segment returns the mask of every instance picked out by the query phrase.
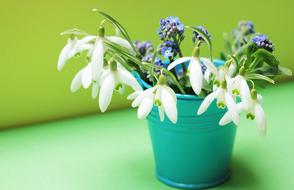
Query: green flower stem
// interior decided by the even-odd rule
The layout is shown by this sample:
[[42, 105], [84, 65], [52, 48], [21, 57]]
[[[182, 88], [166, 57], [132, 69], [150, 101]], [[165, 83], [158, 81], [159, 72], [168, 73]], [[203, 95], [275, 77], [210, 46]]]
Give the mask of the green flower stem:
[[[179, 53], [179, 57], [183, 57], [182, 51], [181, 50], [179, 41], [175, 38], [177, 37], [173, 37], [173, 40], [176, 44], [178, 48]], [[183, 70], [183, 74], [186, 75], [187, 72], [187, 68], [185, 63], [182, 63], [181, 65]]]
[[250, 65], [249, 66], [250, 71], [251, 70], [255, 68], [261, 60], [261, 58], [256, 57], [253, 61], [253, 63], [252, 61]]
[[173, 73], [162, 67], [155, 65], [151, 65], [147, 63], [148, 64], [143, 64], [141, 65], [146, 66], [159, 70], [161, 70], [168, 76], [172, 79], [174, 83], [183, 95], [184, 93], [185, 95], [185, 92], [181, 85], [179, 83], [176, 78], [173, 74]]
[[[170, 70], [174, 75], [176, 77], [177, 81], [179, 81], [176, 71], [175, 67]], [[173, 61], [174, 61], [172, 57], [169, 58], [171, 64]]]
[[152, 69], [163, 70], [164, 73], [172, 79], [174, 83], [178, 88], [182, 94], [186, 94], [184, 90], [179, 83], [176, 78], [171, 72], [164, 68], [156, 65], [154, 64], [143, 64], [140, 59], [139, 59], [135, 56], [132, 55], [123, 48], [120, 47], [109, 41], [105, 40], [105, 42], [109, 48], [110, 48], [115, 52], [119, 53], [121, 56], [125, 56], [128, 59], [132, 61], [139, 66], [143, 67], [145, 70], [149, 71], [152, 76], [156, 78], [157, 78], [157, 74]]

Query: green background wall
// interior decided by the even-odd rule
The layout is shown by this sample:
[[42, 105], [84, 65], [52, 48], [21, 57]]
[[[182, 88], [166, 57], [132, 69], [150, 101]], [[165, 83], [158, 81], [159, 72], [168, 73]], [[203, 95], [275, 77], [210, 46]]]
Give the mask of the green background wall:
[[[0, 127], [6, 127], [79, 115], [89, 113], [98, 112], [97, 100], [91, 100], [89, 91], [82, 90], [74, 94], [70, 93], [69, 86], [73, 76], [83, 65], [82, 59], [77, 59], [71, 62], [62, 73], [56, 71], [56, 64], [59, 53], [66, 41], [65, 37], [58, 36], [60, 32], [66, 29], [76, 27], [95, 34], [99, 21], [98, 16], [90, 11], [93, 8], [99, 8], [113, 15], [128, 29], [133, 39], [148, 39], [158, 43], [156, 32], [159, 19], [171, 15], [179, 16], [186, 25], [205, 25], [213, 36], [214, 50], [214, 56], [217, 56], [222, 47], [222, 32], [231, 30], [239, 20], [245, 19], [254, 21], [257, 30], [269, 35], [276, 45], [276, 53], [284, 65], [294, 69], [293, 60], [294, 28], [293, 24], [294, 12], [294, 3], [290, 0], [282, 0], [278, 1], [270, 0], [253, 0], [241, 1], [231, 0], [213, 1], [183, 0], [179, 1], [165, 0], [134, 1], [128, 0], [121, 1], [107, 0], [103, 1], [85, 0], [57, 0], [43, 1], [31, 0], [23, 1], [11, 0], [1, 2], [0, 13], [0, 21], [1, 25], [0, 34], [0, 61], [1, 65], [0, 72]], [[122, 97], [116, 95], [111, 109], [124, 107], [129, 103]], [[190, 54], [191, 43], [187, 39], [185, 53]]]

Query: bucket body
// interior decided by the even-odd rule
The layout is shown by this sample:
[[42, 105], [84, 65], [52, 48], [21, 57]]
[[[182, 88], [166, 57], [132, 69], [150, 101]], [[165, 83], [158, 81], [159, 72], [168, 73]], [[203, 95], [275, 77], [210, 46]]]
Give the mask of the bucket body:
[[196, 113], [203, 99], [196, 96], [188, 95], [177, 95], [178, 121], [175, 125], [165, 116], [164, 122], [160, 121], [157, 107], [153, 107], [152, 111], [147, 118], [153, 148], [156, 171], [156, 175], [159, 180], [164, 183], [171, 186], [184, 189], [199, 189], [219, 185], [230, 177], [230, 165], [236, 130], [236, 126], [232, 123], [225, 126], [219, 126], [218, 122], [227, 110], [218, 109], [214, 101], [206, 112], [199, 116]]

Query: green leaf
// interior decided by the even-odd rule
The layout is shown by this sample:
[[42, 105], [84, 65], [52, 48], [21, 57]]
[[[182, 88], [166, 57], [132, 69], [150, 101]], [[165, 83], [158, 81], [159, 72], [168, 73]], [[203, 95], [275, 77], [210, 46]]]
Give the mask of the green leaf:
[[278, 65], [279, 73], [279, 74], [288, 76], [292, 76], [292, 71], [289, 69], [285, 67], [279, 66]]
[[206, 33], [199, 29], [195, 27], [187, 26], [185, 27], [188, 28], [198, 33], [204, 40], [208, 46], [209, 47], [210, 55], [211, 60], [213, 60], [212, 55], [212, 46], [210, 38]]
[[259, 67], [253, 70], [254, 74], [255, 73], [261, 74], [265, 76], [272, 77], [279, 75], [279, 71], [278, 67], [273, 67], [268, 65], [264, 65], [261, 67]]
[[258, 50], [254, 52], [252, 56], [257, 58], [260, 59], [261, 59], [268, 64], [272, 66], [278, 66], [279, 64], [279, 62], [274, 55], [270, 52], [264, 49], [258, 49]]
[[131, 39], [128, 33], [122, 25], [115, 19], [106, 13], [102, 11], [95, 9], [93, 9], [94, 12], [98, 12], [100, 14], [104, 17], [118, 29], [123, 37], [129, 42], [132, 48], [137, 55], [139, 55], [139, 53], [135, 47], [132, 40]]
[[275, 81], [268, 77], [263, 75], [254, 73], [251, 73], [246, 75], [246, 79], [253, 80], [251, 79], [264, 80], [270, 83], [275, 84]]

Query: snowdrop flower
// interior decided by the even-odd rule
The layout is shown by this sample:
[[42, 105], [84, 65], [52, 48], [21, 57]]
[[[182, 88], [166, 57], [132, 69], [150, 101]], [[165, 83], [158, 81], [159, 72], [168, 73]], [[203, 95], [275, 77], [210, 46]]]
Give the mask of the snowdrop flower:
[[[199, 47], [195, 47], [194, 52], [192, 57], [183, 57], [178, 59], [173, 62], [168, 66], [168, 70], [170, 70], [179, 64], [184, 63], [188, 61], [190, 61], [188, 68], [189, 76], [191, 85], [194, 92], [198, 95], [202, 92], [201, 91], [203, 84], [203, 74], [199, 57]], [[211, 73], [215, 74], [217, 71], [216, 67], [207, 59], [206, 58], [203, 62], [204, 64]]]
[[106, 49], [104, 41], [107, 40], [117, 44], [130, 50], [132, 50], [132, 48], [128, 41], [120, 37], [114, 36], [105, 36], [105, 31], [104, 27], [100, 26], [99, 30], [98, 35], [96, 38], [95, 44], [93, 48], [92, 52], [90, 52], [91, 59], [91, 63], [92, 73], [93, 80], [97, 80], [97, 79], [102, 71], [103, 66], [104, 64], [104, 54], [106, 50]]
[[208, 108], [212, 102], [216, 99], [217, 101], [217, 105], [218, 107], [224, 109], [227, 105], [228, 111], [228, 113], [233, 122], [238, 125], [239, 123], [239, 115], [237, 110], [237, 106], [231, 94], [227, 90], [227, 83], [224, 79], [219, 87], [215, 88], [215, 90], [206, 97], [203, 101], [198, 110], [197, 114], [200, 115], [204, 113]]
[[[251, 96], [249, 100], [249, 104], [247, 105], [243, 102], [238, 103], [237, 106], [238, 113], [240, 113], [244, 110], [247, 114], [247, 118], [253, 120], [255, 120], [259, 129], [262, 134], [265, 134], [266, 132], [266, 120], [264, 111], [262, 107], [261, 108], [262, 97], [259, 93], [258, 95], [255, 89], [252, 89], [251, 94]], [[233, 120], [228, 112], [224, 114], [224, 115], [220, 121], [219, 124], [221, 125], [225, 125], [231, 122]]]
[[89, 50], [93, 48], [93, 44], [88, 43], [95, 39], [95, 36], [87, 36], [79, 40], [79, 39], [76, 38], [78, 37], [72, 36], [68, 39], [68, 41], [66, 45], [62, 50], [59, 56], [58, 63], [58, 69], [60, 72], [63, 68], [66, 62], [67, 61], [71, 58], [80, 53], [84, 51]]
[[244, 102], [244, 106], [250, 105], [249, 104], [250, 94], [250, 90], [248, 85], [244, 76], [245, 68], [243, 67], [241, 67], [238, 75], [235, 77], [231, 79], [228, 79], [228, 80], [230, 84], [228, 88], [229, 88], [232, 94], [240, 96], [242, 101]]
[[[89, 35], [79, 40], [77, 38], [73, 37], [68, 40], [68, 44], [63, 48], [59, 57], [58, 64], [58, 70], [61, 70], [64, 66], [67, 60], [71, 58], [75, 55], [84, 51], [88, 51], [89, 61], [90, 59], [89, 67], [86, 67], [86, 69], [82, 71], [88, 73], [92, 73], [88, 76], [90, 79], [90, 75], [93, 80], [97, 80], [102, 71], [104, 62], [104, 54], [106, 50], [105, 44], [105, 40], [107, 40], [117, 44], [128, 49], [132, 52], [132, 48], [128, 41], [122, 38], [115, 36], [105, 36], [105, 31], [104, 27], [100, 26], [98, 32], [98, 36], [95, 36]], [[84, 86], [89, 86], [85, 84]], [[91, 72], [88, 71], [91, 70]], [[93, 44], [94, 41], [94, 46]], [[88, 77], [83, 77], [86, 78]]]
[[163, 121], [164, 119], [165, 113], [169, 119], [174, 123], [178, 122], [177, 121], [177, 106], [176, 108], [177, 101], [176, 96], [174, 92], [171, 88], [166, 85], [166, 77], [162, 75], [160, 75], [159, 80], [157, 85], [153, 87], [140, 92], [135, 92], [128, 97], [128, 99], [135, 99], [132, 103], [132, 107], [138, 107], [138, 110], [137, 115], [139, 119], [142, 119], [147, 117], [151, 111], [153, 107], [154, 103], [158, 108], [159, 114], [160, 120]]
[[91, 63], [88, 63], [88, 65], [79, 71], [74, 77], [72, 81], [70, 89], [71, 89], [71, 92], [76, 92], [82, 85], [84, 88], [88, 88], [91, 85], [92, 81], [92, 74], [91, 67]]
[[105, 112], [109, 105], [112, 97], [113, 91], [116, 90], [118, 91], [126, 85], [130, 86], [133, 90], [137, 91], [141, 91], [142, 89], [141, 87], [133, 75], [121, 67], [118, 67], [117, 62], [111, 60], [109, 69], [103, 72], [99, 81], [95, 86], [96, 89], [92, 89], [97, 91], [95, 92], [91, 95], [95, 97], [99, 90], [99, 105], [101, 112]]

